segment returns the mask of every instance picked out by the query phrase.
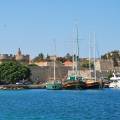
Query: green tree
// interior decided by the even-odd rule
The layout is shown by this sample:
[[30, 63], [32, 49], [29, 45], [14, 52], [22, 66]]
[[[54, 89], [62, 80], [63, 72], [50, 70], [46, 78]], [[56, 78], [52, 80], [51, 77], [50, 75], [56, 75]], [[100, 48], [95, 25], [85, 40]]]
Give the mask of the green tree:
[[71, 57], [70, 53], [67, 53], [65, 57], [65, 59], [72, 61], [72, 55]]
[[67, 60], [63, 57], [58, 57], [57, 56], [56, 61], [63, 63]]
[[47, 61], [51, 61], [50, 58], [50, 57], [47, 53], [46, 60]]
[[30, 76], [30, 71], [28, 67], [24, 65], [17, 62], [10, 61], [8, 62], [3, 62], [0, 66], [0, 82], [3, 83], [13, 83], [13, 84], [20, 81], [24, 79], [25, 80], [29, 78]]
[[[86, 61], [82, 62], [81, 67], [85, 68], [89, 68], [89, 60], [84, 60]], [[93, 62], [90, 62], [90, 66], [92, 70], [94, 67], [94, 66]]]
[[45, 54], [41, 53], [38, 55], [41, 61], [42, 60], [44, 59], [44, 55]]
[[108, 75], [108, 79], [109, 81], [112, 76], [112, 72], [110, 71]]
[[38, 54], [38, 56], [37, 56], [32, 60], [35, 62], [43, 61], [44, 59], [44, 55], [45, 54], [42, 53]]

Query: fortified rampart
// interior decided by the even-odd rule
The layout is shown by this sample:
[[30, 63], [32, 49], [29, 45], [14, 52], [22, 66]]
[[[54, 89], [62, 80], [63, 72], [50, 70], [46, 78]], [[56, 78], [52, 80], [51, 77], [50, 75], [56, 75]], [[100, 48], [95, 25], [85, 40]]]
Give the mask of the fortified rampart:
[[[29, 66], [29, 67], [31, 71], [31, 80], [36, 83], [43, 83], [50, 80], [53, 80], [53, 76], [54, 70], [53, 72], [53, 67], [48, 66], [44, 67], [34, 66]], [[59, 66], [61, 67], [56, 67], [56, 79], [62, 80], [62, 81], [67, 78], [68, 72], [68, 70], [72, 69], [69, 67]]]
[[114, 68], [113, 61], [111, 60], [97, 60], [95, 65], [96, 69], [96, 70], [101, 71], [110, 71], [114, 70]]
[[28, 55], [23, 55], [21, 52], [20, 48], [19, 47], [17, 54], [15, 55], [9, 54], [11, 55], [7, 54], [0, 54], [0, 63], [2, 63], [4, 61], [8, 61], [12, 60], [19, 61], [19, 62], [29, 64], [29, 62], [30, 56]]

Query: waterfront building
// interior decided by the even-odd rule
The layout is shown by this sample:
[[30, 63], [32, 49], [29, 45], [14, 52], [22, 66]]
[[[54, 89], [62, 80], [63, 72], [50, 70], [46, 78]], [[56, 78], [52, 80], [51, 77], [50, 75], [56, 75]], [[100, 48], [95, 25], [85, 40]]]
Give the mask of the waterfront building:
[[68, 67], [72, 67], [73, 66], [73, 62], [72, 62], [68, 60], [63, 63], [64, 65], [64, 66]]

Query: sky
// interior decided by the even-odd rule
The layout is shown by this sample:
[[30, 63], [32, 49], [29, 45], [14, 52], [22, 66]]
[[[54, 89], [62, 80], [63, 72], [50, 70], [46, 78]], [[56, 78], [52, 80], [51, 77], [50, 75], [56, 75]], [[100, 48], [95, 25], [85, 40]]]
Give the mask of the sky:
[[96, 35], [96, 54], [99, 56], [107, 52], [114, 50], [120, 50], [120, 44], [119, 46], [120, 40], [120, 0], [0, 0], [0, 54], [16, 54], [19, 47], [24, 54], [30, 54], [32, 59], [40, 53], [52, 55], [55, 53], [54, 45], [54, 41], [56, 41], [56, 52], [57, 56], [64, 56], [68, 53], [72, 54], [73, 48], [72, 42], [76, 37], [76, 24], [78, 29], [80, 51], [80, 57], [88, 57], [89, 53], [89, 32], [93, 36], [94, 31]]

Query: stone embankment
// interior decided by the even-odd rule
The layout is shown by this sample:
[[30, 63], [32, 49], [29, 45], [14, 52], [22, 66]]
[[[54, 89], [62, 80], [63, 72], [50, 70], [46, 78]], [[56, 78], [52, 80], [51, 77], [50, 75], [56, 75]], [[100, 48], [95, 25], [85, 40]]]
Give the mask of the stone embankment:
[[36, 85], [19, 85], [13, 84], [11, 85], [0, 85], [0, 90], [15, 90], [28, 89], [44, 89], [45, 87], [45, 85], [44, 84]]

